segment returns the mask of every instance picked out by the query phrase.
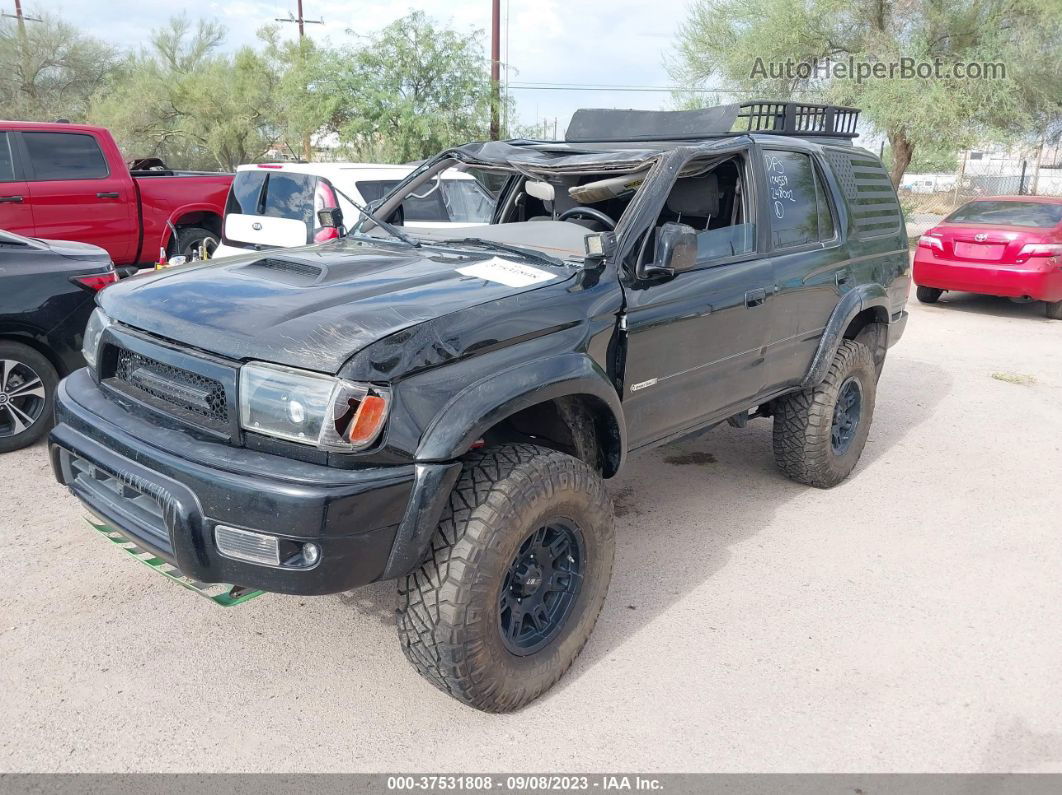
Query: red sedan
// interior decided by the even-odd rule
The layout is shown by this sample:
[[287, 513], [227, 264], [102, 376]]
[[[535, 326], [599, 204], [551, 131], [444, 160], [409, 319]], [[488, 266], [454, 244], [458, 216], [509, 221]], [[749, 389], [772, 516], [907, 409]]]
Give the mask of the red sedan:
[[913, 280], [917, 286], [917, 298], [924, 303], [935, 303], [944, 291], [955, 290], [1007, 297], [1018, 300], [1038, 300], [1047, 302], [1047, 318], [1062, 319], [1062, 197], [1005, 196], [974, 200], [962, 206], [919, 239], [914, 261]]

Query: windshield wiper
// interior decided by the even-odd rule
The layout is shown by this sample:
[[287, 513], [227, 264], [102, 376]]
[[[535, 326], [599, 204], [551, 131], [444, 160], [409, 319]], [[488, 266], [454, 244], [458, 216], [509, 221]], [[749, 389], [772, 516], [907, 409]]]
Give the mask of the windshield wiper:
[[458, 246], [472, 246], [491, 249], [506, 252], [554, 266], [564, 266], [563, 260], [533, 249], [504, 243], [488, 239], [475, 237], [467, 237], [458, 239], [447, 239], [440, 242], [444, 244]]
[[344, 192], [333, 185], [332, 190], [348, 202], [365, 217], [399, 240], [413, 247], [420, 247], [421, 243], [398, 229], [394, 226], [378, 218], [365, 207], [361, 205]]

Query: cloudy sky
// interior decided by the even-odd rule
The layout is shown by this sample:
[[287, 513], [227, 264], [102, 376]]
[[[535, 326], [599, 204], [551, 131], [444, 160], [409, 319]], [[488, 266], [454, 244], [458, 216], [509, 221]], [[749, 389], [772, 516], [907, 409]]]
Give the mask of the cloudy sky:
[[[670, 85], [663, 61], [689, 0], [527, 0], [512, 2], [508, 28], [508, 57], [505, 52], [507, 0], [502, 0], [503, 61], [511, 64], [510, 91], [517, 104], [517, 115], [523, 123], [556, 118], [561, 132], [574, 109], [585, 106], [659, 108], [671, 101], [668, 92], [520, 88], [516, 83], [658, 87]], [[460, 30], [490, 29], [490, 0], [409, 0], [394, 2], [375, 0], [303, 0], [306, 19], [324, 18], [326, 24], [307, 26], [308, 33], [316, 39], [342, 40], [348, 28], [362, 33], [376, 30], [416, 7]], [[132, 49], [146, 40], [146, 32], [181, 10], [179, 4], [166, 0], [22, 0], [30, 13], [46, 10], [59, 14], [90, 34]], [[202, 0], [185, 4], [189, 16], [219, 19], [229, 31], [227, 47], [253, 42], [256, 28], [296, 10], [295, 0]], [[13, 11], [13, 0], [0, 0], [5, 11]], [[293, 37], [296, 25], [283, 25]]]

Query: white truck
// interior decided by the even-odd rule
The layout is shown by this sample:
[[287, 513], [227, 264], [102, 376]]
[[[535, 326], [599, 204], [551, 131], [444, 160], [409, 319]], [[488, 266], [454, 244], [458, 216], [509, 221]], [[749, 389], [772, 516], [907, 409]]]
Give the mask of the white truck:
[[[211, 254], [214, 259], [271, 248], [286, 248], [322, 242], [338, 237], [340, 233], [335, 227], [319, 226], [318, 211], [332, 207], [339, 208], [351, 223], [360, 217], [351, 200], [364, 206], [385, 196], [417, 166], [356, 163], [259, 163], [239, 166], [226, 203], [221, 245]], [[489, 224], [496, 200], [473, 176], [450, 168], [438, 178], [403, 202], [404, 224], [416, 227], [456, 227]]]

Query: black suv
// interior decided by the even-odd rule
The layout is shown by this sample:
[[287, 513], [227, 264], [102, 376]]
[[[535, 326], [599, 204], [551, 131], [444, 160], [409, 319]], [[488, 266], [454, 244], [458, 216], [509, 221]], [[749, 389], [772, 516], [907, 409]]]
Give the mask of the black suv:
[[[50, 448], [55, 474], [99, 519], [98, 528], [187, 585], [226, 582], [228, 603], [260, 591], [326, 595], [390, 577], [398, 580], [398, 630], [404, 652], [417, 671], [451, 696], [485, 711], [508, 711], [528, 703], [557, 682], [586, 642], [605, 599], [613, 562], [613, 509], [602, 480], [616, 474], [628, 454], [727, 422], [740, 427], [756, 417], [773, 417], [776, 460], [787, 477], [816, 487], [833, 487], [852, 471], [866, 442], [885, 353], [904, 330], [909, 282], [908, 245], [897, 197], [877, 156], [851, 145], [858, 111], [846, 108], [758, 102], [686, 112], [579, 111], [564, 142], [513, 141], [469, 144], [430, 159], [370, 210], [325, 209], [320, 221], [342, 226], [341, 210], [361, 217], [338, 241], [299, 249], [271, 250], [124, 281], [102, 293], [85, 336], [89, 366], [62, 382]], [[504, 182], [491, 224], [457, 229], [402, 226], [402, 202], [437, 189], [440, 173], [454, 166]]]

